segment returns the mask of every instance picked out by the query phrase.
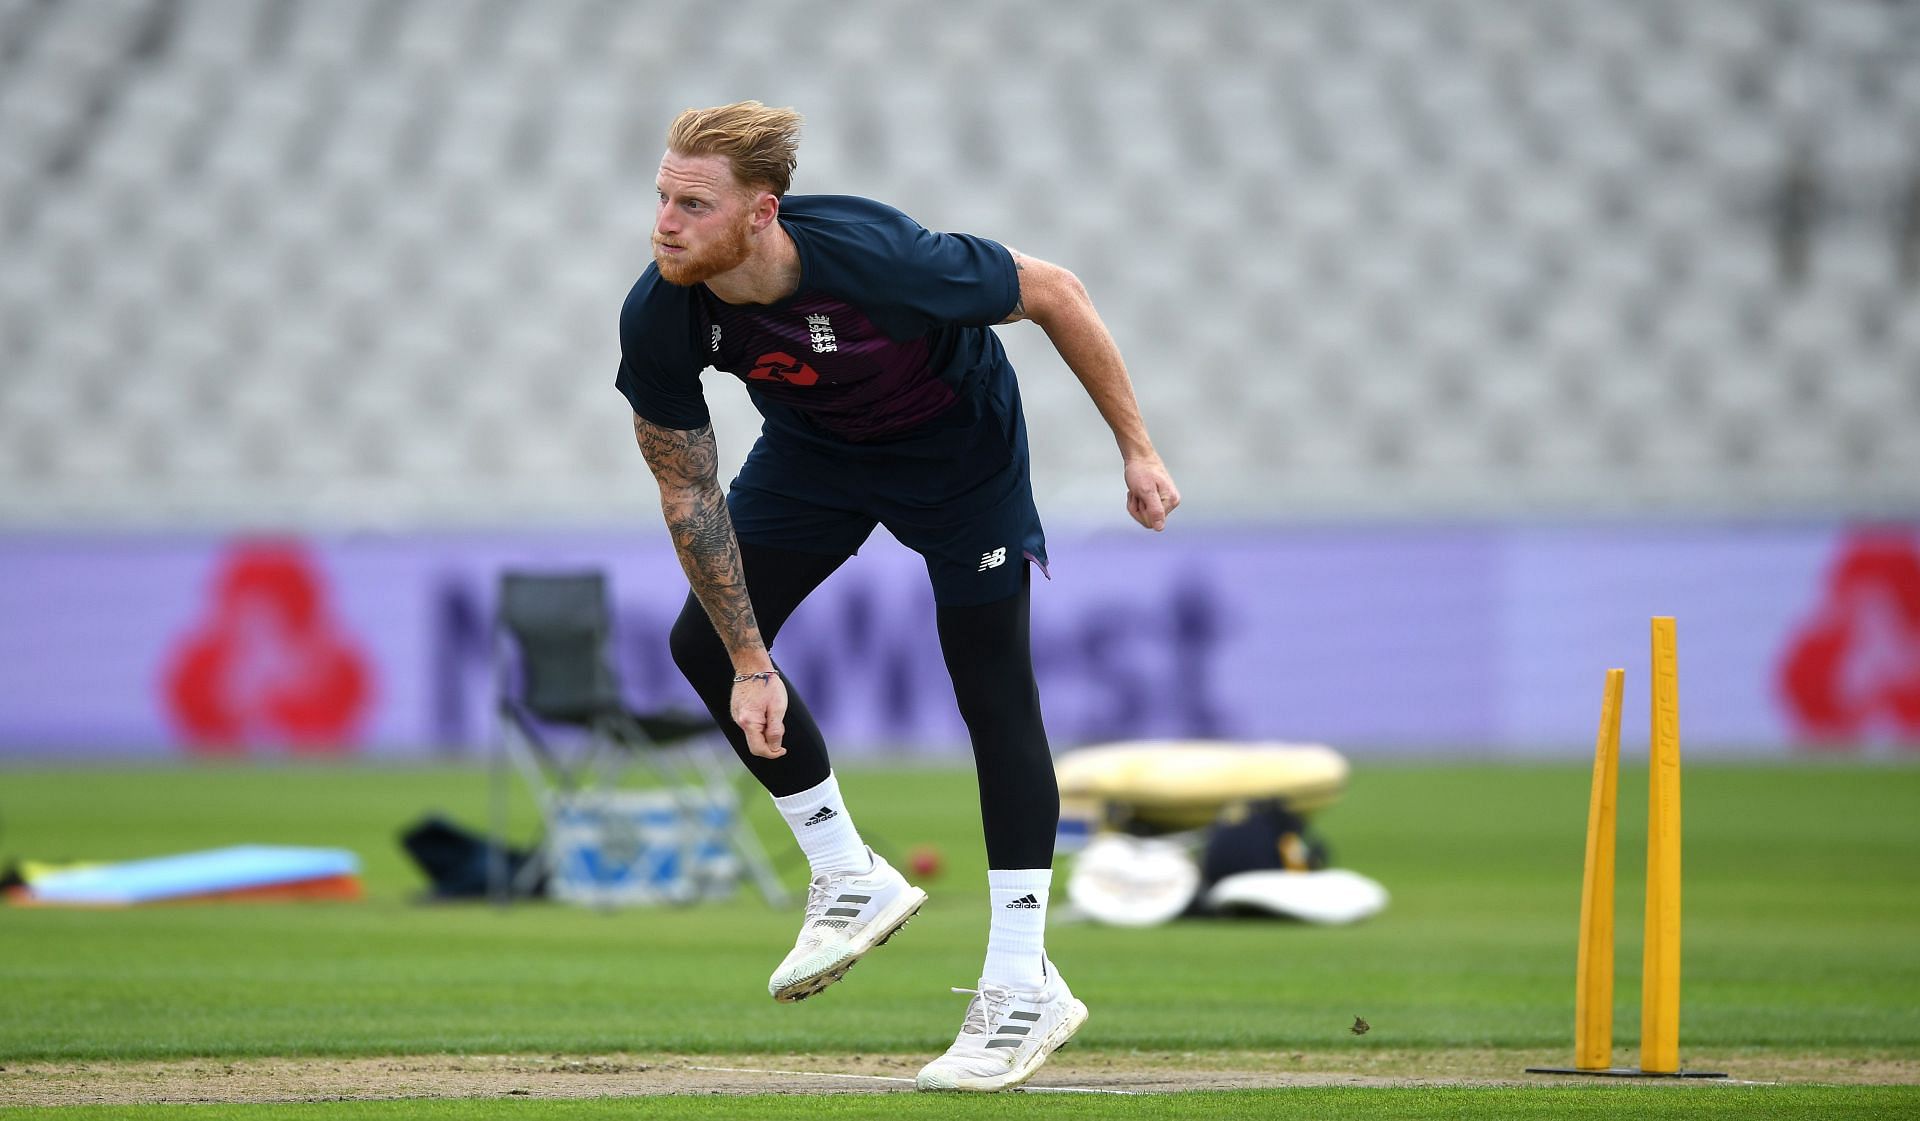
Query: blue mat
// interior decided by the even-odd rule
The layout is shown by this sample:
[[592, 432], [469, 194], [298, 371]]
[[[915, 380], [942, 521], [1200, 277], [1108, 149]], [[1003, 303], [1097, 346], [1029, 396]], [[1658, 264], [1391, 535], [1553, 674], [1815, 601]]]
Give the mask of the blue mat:
[[236, 846], [227, 848], [59, 872], [35, 879], [29, 886], [29, 898], [34, 903], [85, 905], [127, 905], [236, 891], [333, 877], [358, 875], [360, 864], [357, 854], [341, 849], [265, 846]]

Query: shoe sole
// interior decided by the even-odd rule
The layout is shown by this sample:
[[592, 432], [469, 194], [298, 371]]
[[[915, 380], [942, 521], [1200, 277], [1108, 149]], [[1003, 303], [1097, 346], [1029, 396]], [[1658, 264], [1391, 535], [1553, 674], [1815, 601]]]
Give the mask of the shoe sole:
[[911, 886], [908, 893], [896, 904], [892, 916], [885, 913], [871, 925], [852, 943], [849, 955], [823, 970], [808, 976], [792, 980], [771, 994], [775, 1001], [783, 1003], [799, 1002], [817, 994], [843, 978], [850, 969], [872, 950], [884, 945], [916, 915], [928, 898], [924, 890]]
[[942, 1091], [991, 1092], [1017, 1087], [1031, 1079], [1053, 1053], [1066, 1044], [1089, 1019], [1089, 1011], [1083, 1002], [1073, 999], [1067, 1015], [1041, 1043], [1025, 1062], [1004, 1075], [985, 1079], [958, 1079], [953, 1086], [929, 1085], [917, 1080], [916, 1085], [919, 1090]]

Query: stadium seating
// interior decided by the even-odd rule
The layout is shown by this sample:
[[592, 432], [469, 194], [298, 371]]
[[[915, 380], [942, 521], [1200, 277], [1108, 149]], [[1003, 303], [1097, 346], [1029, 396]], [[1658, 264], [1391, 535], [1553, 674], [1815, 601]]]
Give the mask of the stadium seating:
[[[1078, 271], [1124, 346], [1151, 423], [1198, 520], [1594, 516], [1649, 509], [1711, 517], [1912, 511], [1920, 489], [1920, 8], [1869, 1], [1470, 0], [1411, 5], [1200, 0], [1190, 4], [743, 0], [718, 21], [663, 0], [491, 0], [487, 3], [0, 1], [0, 526], [181, 524], [301, 526], [623, 524], [650, 517], [651, 491], [612, 382], [619, 301], [646, 259], [654, 169], [666, 123], [680, 107], [750, 97], [798, 107], [810, 118], [795, 189], [873, 194], [937, 227], [982, 232]], [[1056, 525], [1119, 519], [1115, 460], [1097, 415], [1031, 327], [1004, 332], [1023, 374], [1043, 509]], [[711, 382], [724, 456], [737, 461], [757, 429], [743, 393]]]

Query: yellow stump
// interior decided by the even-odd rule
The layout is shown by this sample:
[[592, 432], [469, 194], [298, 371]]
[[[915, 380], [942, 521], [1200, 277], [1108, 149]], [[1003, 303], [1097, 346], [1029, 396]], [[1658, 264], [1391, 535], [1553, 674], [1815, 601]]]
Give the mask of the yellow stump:
[[1624, 670], [1609, 670], [1592, 780], [1578, 950], [1574, 1068], [1528, 1067], [1528, 1073], [1581, 1075], [1725, 1078], [1722, 1072], [1680, 1070], [1678, 1042], [1680, 989], [1680, 773], [1676, 635], [1672, 616], [1652, 619], [1650, 772], [1645, 935], [1642, 990], [1641, 1062], [1637, 1069], [1611, 1068], [1617, 767]]
[[1680, 752], [1675, 619], [1669, 616], [1652, 619], [1651, 726], [1645, 934], [1642, 984], [1641, 1071], [1669, 1075], [1679, 1071], [1681, 876]]
[[1625, 670], [1609, 669], [1606, 676], [1601, 720], [1596, 742], [1591, 789], [1582, 894], [1577, 963], [1575, 1065], [1579, 1070], [1600, 1071], [1611, 1066], [1614, 989], [1614, 942], [1617, 773]]

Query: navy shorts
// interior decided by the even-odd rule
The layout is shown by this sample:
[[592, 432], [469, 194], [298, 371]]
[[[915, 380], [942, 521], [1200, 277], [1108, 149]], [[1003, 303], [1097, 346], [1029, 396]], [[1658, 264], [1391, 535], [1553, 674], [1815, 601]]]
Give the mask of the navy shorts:
[[853, 556], [878, 524], [925, 559], [937, 604], [967, 607], [1001, 600], [1021, 591], [1027, 561], [1046, 567], [1044, 535], [1033, 497], [1025, 425], [1014, 379], [1008, 375], [974, 387], [947, 412], [901, 439], [870, 444], [841, 444], [799, 434], [771, 420], [728, 490], [728, 502], [737, 537], [755, 545], [834, 556]]

